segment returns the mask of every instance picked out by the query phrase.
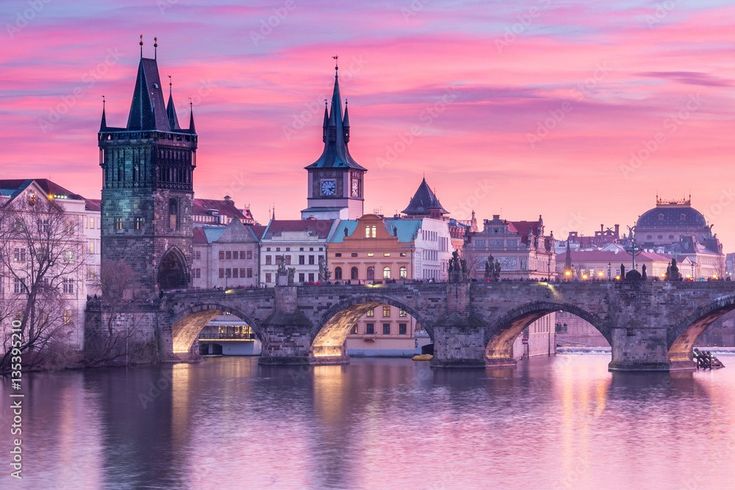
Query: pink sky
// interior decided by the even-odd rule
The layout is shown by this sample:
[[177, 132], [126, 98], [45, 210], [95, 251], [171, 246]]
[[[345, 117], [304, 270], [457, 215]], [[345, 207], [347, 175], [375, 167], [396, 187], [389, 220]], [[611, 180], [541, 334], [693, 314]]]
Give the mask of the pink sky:
[[367, 169], [366, 209], [391, 214], [404, 208], [424, 173], [453, 217], [467, 218], [473, 208], [481, 218], [499, 214], [510, 219], [531, 219], [543, 214], [548, 229], [561, 239], [570, 229], [590, 233], [602, 223], [629, 225], [661, 196], [677, 199], [692, 194], [693, 204], [712, 222], [729, 252], [735, 247], [735, 232], [730, 218], [735, 210], [735, 96], [732, 85], [735, 78], [735, 8], [722, 1], [627, 1], [598, 7], [582, 1], [456, 2], [417, 0], [358, 6], [345, 2], [249, 2], [246, 8], [234, 2], [142, 1], [12, 1], [3, 3], [4, 48], [0, 51], [1, 177], [46, 177], [88, 197], [99, 197], [101, 172], [97, 164], [96, 138], [103, 94], [107, 97], [107, 124], [120, 127], [126, 122], [138, 59], [138, 33], [146, 35], [146, 55], [152, 55], [152, 37], [159, 36], [158, 60], [162, 78], [172, 74], [180, 121], [188, 120], [187, 98], [192, 96], [200, 140], [195, 185], [197, 197], [219, 198], [230, 193], [239, 205], [250, 204], [257, 220], [264, 222], [273, 203], [280, 218], [296, 217], [306, 203], [306, 172], [302, 169], [320, 155], [322, 100], [331, 94], [333, 54], [340, 54], [342, 94], [350, 99], [351, 153]]

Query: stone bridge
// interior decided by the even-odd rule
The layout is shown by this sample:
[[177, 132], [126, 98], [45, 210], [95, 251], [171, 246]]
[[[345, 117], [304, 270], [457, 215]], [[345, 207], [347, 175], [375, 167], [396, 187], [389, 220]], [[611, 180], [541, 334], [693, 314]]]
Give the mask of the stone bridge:
[[664, 371], [694, 368], [689, 355], [695, 340], [714, 320], [735, 307], [735, 282], [649, 282], [571, 282], [567, 283], [523, 282], [473, 283], [414, 283], [364, 286], [359, 285], [284, 286], [268, 289], [190, 290], [165, 293], [154, 308], [151, 325], [156, 331], [160, 359], [167, 361], [185, 360], [197, 355], [194, 350], [197, 336], [206, 323], [216, 315], [229, 312], [250, 324], [263, 346], [260, 362], [264, 364], [320, 364], [349, 362], [344, 347], [346, 337], [354, 322], [369, 309], [385, 304], [405, 309], [426, 329], [434, 343], [433, 367], [473, 367], [514, 365], [511, 350], [514, 339], [533, 321], [554, 311], [568, 311], [594, 325], [610, 343], [612, 350], [611, 370]]

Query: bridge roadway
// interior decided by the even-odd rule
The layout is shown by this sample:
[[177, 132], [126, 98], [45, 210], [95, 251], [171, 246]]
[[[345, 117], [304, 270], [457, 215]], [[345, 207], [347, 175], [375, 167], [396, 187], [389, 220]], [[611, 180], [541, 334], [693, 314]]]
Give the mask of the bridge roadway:
[[[503, 281], [492, 283], [426, 283], [412, 282], [378, 285], [281, 286], [267, 289], [185, 290], [168, 292], [154, 303], [141, 308], [131, 307], [121, 322], [133, 322], [142, 331], [141, 342], [154, 342], [158, 361], [188, 360], [198, 355], [194, 350], [197, 337], [204, 325], [216, 315], [229, 312], [250, 324], [263, 346], [260, 363], [279, 365], [344, 363], [350, 361], [345, 351], [345, 340], [354, 322], [371, 308], [384, 304], [404, 309], [426, 329], [434, 343], [433, 367], [474, 367], [515, 365], [511, 350], [514, 339], [533, 321], [554, 311], [567, 311], [584, 319], [600, 331], [613, 348], [609, 370], [634, 371], [665, 371], [694, 369], [690, 354], [696, 339], [712, 322], [735, 307], [735, 282], [726, 281], [710, 282], [578, 282], [556, 283], [516, 281]], [[98, 316], [100, 322], [106, 313], [102, 306]]]

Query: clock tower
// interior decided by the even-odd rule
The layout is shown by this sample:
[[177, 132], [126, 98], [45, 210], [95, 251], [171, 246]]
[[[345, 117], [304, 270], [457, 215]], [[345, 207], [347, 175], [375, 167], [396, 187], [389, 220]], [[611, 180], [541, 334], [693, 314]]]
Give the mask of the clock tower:
[[302, 219], [312, 218], [323, 219], [356, 219], [364, 214], [364, 175], [367, 170], [355, 161], [349, 152], [350, 126], [346, 100], [344, 114], [342, 108], [338, 77], [338, 67], [336, 64], [333, 94], [329, 111], [325, 103], [323, 127], [323, 136], [324, 148], [320, 157], [313, 163], [305, 167], [308, 173], [308, 207], [301, 212]]

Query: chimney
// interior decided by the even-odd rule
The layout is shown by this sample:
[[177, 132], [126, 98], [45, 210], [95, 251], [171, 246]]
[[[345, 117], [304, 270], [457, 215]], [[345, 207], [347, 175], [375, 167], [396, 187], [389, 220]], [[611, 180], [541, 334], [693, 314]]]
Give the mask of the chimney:
[[619, 224], [615, 224], [614, 226], [615, 232], [615, 236], [619, 238], [619, 230], [620, 226]]

